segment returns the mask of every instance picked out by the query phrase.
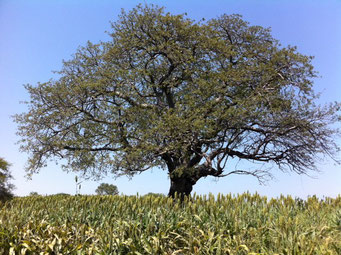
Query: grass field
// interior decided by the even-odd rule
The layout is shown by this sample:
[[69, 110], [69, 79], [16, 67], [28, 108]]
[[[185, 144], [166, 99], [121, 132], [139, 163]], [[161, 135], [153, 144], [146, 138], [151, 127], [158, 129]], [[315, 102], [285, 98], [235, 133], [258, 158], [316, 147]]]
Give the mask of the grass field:
[[41, 196], [16, 198], [5, 204], [0, 204], [0, 254], [195, 254], [316, 254], [320, 255], [331, 254], [341, 254], [341, 195], [335, 199], [327, 198], [322, 200], [312, 196], [306, 200], [294, 199], [290, 197], [281, 197], [277, 199], [268, 199], [262, 196], [245, 193], [241, 195], [195, 196], [189, 201], [182, 203], [166, 197], [152, 195], [140, 197], [134, 196]]

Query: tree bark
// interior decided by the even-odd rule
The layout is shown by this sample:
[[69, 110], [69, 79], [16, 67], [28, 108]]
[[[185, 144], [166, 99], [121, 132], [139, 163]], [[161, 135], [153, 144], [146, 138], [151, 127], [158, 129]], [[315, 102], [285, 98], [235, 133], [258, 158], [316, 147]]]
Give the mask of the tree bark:
[[170, 190], [169, 191], [168, 196], [171, 197], [175, 198], [175, 194], [177, 194], [177, 197], [181, 199], [182, 200], [187, 196], [189, 196], [193, 188], [193, 185], [196, 183], [188, 177], [177, 177], [175, 178], [171, 178]]

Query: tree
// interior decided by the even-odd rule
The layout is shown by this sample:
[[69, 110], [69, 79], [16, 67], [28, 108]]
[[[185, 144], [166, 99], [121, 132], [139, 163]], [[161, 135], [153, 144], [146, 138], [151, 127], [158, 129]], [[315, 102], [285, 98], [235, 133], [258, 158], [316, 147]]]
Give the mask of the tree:
[[[123, 11], [117, 22], [112, 22], [111, 41], [97, 44], [90, 43], [79, 49], [72, 59], [64, 62], [58, 79], [26, 86], [31, 98], [28, 112], [16, 116], [22, 138], [22, 150], [31, 154], [27, 170], [31, 174], [39, 171], [50, 158], [61, 159], [66, 169], [81, 172], [88, 176], [97, 177], [107, 173], [131, 176], [155, 167], [167, 170], [171, 182], [169, 195], [174, 196], [175, 192], [188, 195], [198, 180], [206, 176], [223, 177], [233, 174], [252, 175], [262, 182], [271, 176], [272, 165], [284, 171], [290, 170], [299, 174], [305, 174], [316, 169], [315, 162], [327, 155], [335, 158], [338, 146], [333, 140], [338, 131], [331, 126], [338, 121], [340, 104], [336, 103], [325, 106], [315, 105], [317, 96], [313, 90], [313, 81], [317, 75], [311, 63], [312, 58], [298, 53], [295, 47], [283, 47], [271, 35], [269, 29], [250, 25], [238, 15], [226, 15], [207, 21], [196, 22], [183, 15], [172, 15], [157, 6], [138, 6], [127, 13]], [[230, 163], [232, 158], [269, 165], [265, 168], [257, 165], [252, 170], [233, 168]]]
[[53, 195], [58, 196], [64, 196], [62, 197], [70, 196], [70, 194], [66, 193], [57, 193]]
[[0, 156], [0, 201], [9, 199], [13, 197], [12, 191], [14, 187], [13, 185], [9, 183], [9, 181], [12, 177], [9, 171], [10, 164], [2, 158]]
[[29, 196], [39, 196], [39, 193], [37, 192], [33, 191], [29, 193]]
[[144, 195], [145, 196], [160, 197], [165, 197], [165, 195], [161, 193], [156, 193], [150, 192]]
[[113, 185], [114, 184], [101, 183], [95, 191], [98, 195], [118, 195], [118, 190], [117, 186]]

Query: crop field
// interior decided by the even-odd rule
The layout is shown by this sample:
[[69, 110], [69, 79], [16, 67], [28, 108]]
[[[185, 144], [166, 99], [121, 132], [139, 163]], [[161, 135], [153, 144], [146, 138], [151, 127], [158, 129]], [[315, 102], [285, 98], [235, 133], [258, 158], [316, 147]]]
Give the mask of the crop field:
[[195, 196], [183, 202], [166, 197], [154, 195], [142, 196], [40, 196], [16, 198], [6, 203], [0, 204], [0, 254], [145, 254], [311, 254], [341, 254], [341, 197], [319, 199], [313, 196], [305, 200], [282, 197], [274, 199], [246, 193], [238, 196], [226, 195]]

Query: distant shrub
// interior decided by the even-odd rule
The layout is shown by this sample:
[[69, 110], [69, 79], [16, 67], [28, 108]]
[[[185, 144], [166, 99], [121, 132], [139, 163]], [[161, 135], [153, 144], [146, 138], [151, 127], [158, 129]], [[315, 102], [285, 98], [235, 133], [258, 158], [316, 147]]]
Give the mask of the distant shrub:
[[148, 196], [161, 197], [166, 197], [166, 195], [161, 193], [156, 193], [150, 192], [148, 193], [144, 196]]
[[95, 192], [97, 193], [95, 194], [102, 195], [117, 195], [119, 194], [117, 186], [113, 185], [114, 184], [101, 183], [98, 187]]
[[55, 196], [72, 196], [70, 194], [66, 193], [59, 193], [55, 194]]
[[13, 198], [13, 194], [12, 191], [14, 187], [13, 185], [9, 183], [9, 180], [12, 179], [12, 175], [11, 175], [9, 170], [10, 164], [2, 158], [0, 156], [0, 201], [5, 201], [10, 199]]

